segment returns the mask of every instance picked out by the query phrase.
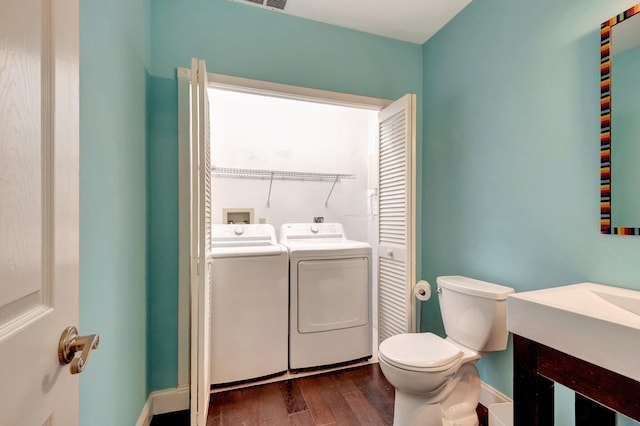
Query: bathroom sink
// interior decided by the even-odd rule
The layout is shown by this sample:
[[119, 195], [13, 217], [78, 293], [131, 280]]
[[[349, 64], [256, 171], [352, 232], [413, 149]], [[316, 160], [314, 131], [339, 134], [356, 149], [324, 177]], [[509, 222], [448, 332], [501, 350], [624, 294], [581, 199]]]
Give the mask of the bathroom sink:
[[507, 298], [507, 328], [513, 333], [636, 380], [640, 382], [640, 291], [626, 289], [586, 282], [577, 284], [512, 294]]

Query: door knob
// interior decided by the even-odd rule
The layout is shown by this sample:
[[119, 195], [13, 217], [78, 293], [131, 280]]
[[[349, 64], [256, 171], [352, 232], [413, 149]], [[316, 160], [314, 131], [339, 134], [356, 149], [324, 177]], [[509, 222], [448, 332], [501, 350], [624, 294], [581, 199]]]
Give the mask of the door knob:
[[[70, 370], [72, 374], [77, 374], [82, 372], [87, 364], [90, 351], [97, 348], [99, 344], [99, 335], [95, 334], [84, 336], [79, 336], [77, 328], [73, 326], [69, 326], [63, 331], [59, 341], [58, 356], [60, 364], [65, 365], [71, 363]], [[76, 353], [81, 351], [80, 357], [75, 357]]]

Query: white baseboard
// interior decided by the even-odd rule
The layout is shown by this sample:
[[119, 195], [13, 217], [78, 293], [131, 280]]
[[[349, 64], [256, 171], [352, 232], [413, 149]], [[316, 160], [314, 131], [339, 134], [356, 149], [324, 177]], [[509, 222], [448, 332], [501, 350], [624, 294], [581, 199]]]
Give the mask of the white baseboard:
[[189, 409], [189, 387], [186, 386], [181, 387], [151, 392], [150, 397], [152, 400], [152, 406], [154, 415], [178, 411], [187, 410]]
[[174, 388], [151, 392], [144, 406], [137, 422], [135, 426], [149, 426], [153, 415], [185, 410], [189, 410], [189, 386]]
[[136, 423], [136, 426], [150, 426], [153, 414], [152, 411], [152, 401], [150, 395], [149, 397], [144, 405], [141, 413]]
[[508, 397], [499, 391], [482, 381], [481, 385], [480, 402], [484, 407], [488, 408], [491, 404], [511, 402], [513, 401]]

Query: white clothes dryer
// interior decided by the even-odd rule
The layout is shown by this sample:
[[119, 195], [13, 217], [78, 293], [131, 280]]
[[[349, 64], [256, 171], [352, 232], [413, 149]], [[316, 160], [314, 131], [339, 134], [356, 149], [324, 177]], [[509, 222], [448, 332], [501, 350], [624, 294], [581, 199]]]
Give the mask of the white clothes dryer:
[[289, 367], [292, 371], [367, 359], [372, 356], [371, 281], [371, 246], [364, 242], [347, 240], [342, 225], [338, 223], [300, 223], [281, 225], [280, 243], [287, 247], [289, 254], [290, 305], [289, 322]]
[[209, 258], [212, 263], [211, 284], [211, 385], [220, 385], [270, 376], [286, 372], [287, 368], [288, 310], [288, 255], [286, 249], [277, 243], [274, 226], [268, 224], [244, 225], [212, 225], [212, 249]]

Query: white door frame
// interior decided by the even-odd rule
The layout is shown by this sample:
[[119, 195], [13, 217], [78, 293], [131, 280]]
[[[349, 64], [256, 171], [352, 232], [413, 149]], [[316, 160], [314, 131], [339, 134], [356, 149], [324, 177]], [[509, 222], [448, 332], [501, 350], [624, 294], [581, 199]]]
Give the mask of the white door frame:
[[[178, 110], [179, 120], [178, 133], [179, 137], [178, 154], [179, 198], [179, 286], [178, 317], [178, 387], [188, 386], [190, 374], [189, 338], [190, 334], [189, 269], [189, 215], [188, 211], [189, 199], [189, 101], [189, 83], [191, 76], [191, 69], [179, 67], [177, 71], [178, 83]], [[322, 90], [213, 73], [208, 72], [208, 79], [210, 87], [245, 93], [264, 95], [274, 97], [365, 109], [378, 111], [394, 102], [393, 100]]]
[[[188, 186], [189, 178], [189, 85], [191, 69], [181, 67], [177, 69], [178, 85], [179, 122], [178, 131], [179, 138], [178, 153], [179, 199], [179, 298], [178, 321], [178, 387], [189, 385], [189, 337], [190, 333], [189, 322], [189, 259], [188, 255], [189, 241], [189, 214], [187, 208], [189, 201], [189, 190]], [[361, 108], [377, 111], [391, 104], [392, 100], [336, 92], [283, 84], [212, 73], [208, 72], [209, 86], [244, 93], [249, 93], [296, 100], [303, 100], [333, 105]]]

